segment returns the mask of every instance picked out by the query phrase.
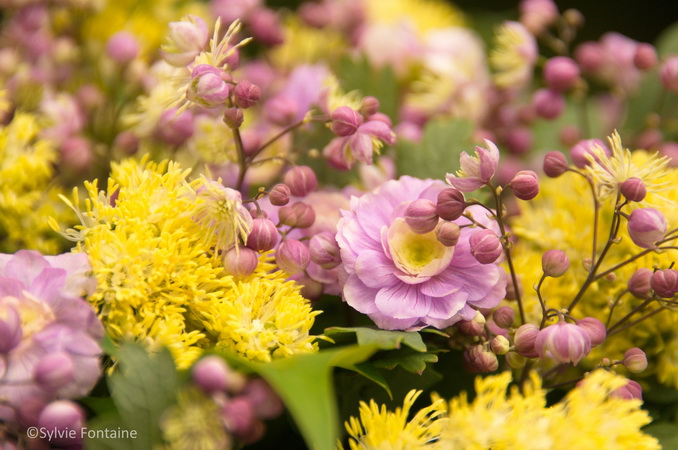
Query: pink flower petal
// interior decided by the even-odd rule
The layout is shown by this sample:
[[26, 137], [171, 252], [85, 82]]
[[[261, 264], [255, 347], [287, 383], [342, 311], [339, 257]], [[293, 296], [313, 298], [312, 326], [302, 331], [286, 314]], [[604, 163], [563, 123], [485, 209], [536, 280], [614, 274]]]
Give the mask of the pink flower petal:
[[426, 316], [431, 308], [431, 298], [421, 294], [417, 285], [410, 285], [399, 283], [392, 286], [382, 288], [377, 294], [375, 300], [376, 305], [379, 311], [384, 314], [395, 319], [405, 319]]
[[343, 290], [344, 299], [351, 307], [364, 314], [372, 314], [378, 312], [375, 302], [375, 298], [379, 290], [369, 288], [359, 279], [357, 275], [350, 275], [346, 281]]
[[355, 273], [366, 286], [370, 288], [380, 289], [381, 287], [392, 285], [396, 280], [394, 274], [395, 268], [392, 261], [385, 258], [384, 254], [376, 251], [368, 250], [361, 252], [355, 263]]

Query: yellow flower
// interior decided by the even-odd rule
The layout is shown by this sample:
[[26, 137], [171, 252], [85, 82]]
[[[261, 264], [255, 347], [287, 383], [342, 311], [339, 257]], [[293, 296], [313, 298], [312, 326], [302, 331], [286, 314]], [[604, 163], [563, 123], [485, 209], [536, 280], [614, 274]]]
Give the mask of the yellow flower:
[[497, 30], [495, 38], [496, 44], [490, 55], [490, 62], [496, 71], [494, 78], [497, 85], [504, 88], [519, 88], [530, 82], [538, 52], [536, 42], [533, 36], [518, 22], [507, 21]]
[[283, 22], [285, 38], [284, 42], [271, 51], [271, 59], [275, 66], [286, 71], [291, 71], [299, 65], [323, 62], [334, 62], [344, 53], [347, 45], [339, 31], [326, 28], [322, 30], [305, 25], [295, 16], [290, 15], [285, 18]]
[[377, 0], [368, 0], [366, 4], [368, 21], [395, 25], [405, 21], [411, 23], [417, 32], [422, 35], [428, 31], [450, 27], [465, 26], [465, 20], [463, 14], [449, 3], [437, 0], [393, 0], [389, 1]]

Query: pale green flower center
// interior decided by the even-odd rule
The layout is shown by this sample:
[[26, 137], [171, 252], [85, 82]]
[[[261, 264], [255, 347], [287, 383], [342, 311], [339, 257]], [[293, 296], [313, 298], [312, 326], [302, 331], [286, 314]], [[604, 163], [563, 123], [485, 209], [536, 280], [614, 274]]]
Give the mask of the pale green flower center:
[[392, 258], [399, 269], [411, 275], [430, 276], [436, 275], [448, 266], [453, 254], [454, 248], [445, 246], [438, 241], [434, 231], [423, 234], [418, 234], [412, 231], [403, 218], [397, 218], [388, 230], [388, 242]]

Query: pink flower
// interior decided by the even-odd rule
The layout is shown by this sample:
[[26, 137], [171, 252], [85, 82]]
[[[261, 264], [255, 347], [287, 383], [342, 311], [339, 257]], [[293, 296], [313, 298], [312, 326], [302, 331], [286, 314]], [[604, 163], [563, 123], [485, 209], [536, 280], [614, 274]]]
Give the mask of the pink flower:
[[462, 152], [460, 159], [460, 163], [461, 169], [455, 174], [448, 173], [446, 177], [448, 183], [463, 192], [471, 192], [488, 183], [495, 173], [497, 169], [500, 155], [497, 146], [491, 141], [486, 139], [485, 143], [488, 148], [476, 147], [476, 157], [469, 156], [466, 152]]
[[[475, 308], [493, 308], [505, 297], [506, 275], [503, 269], [495, 264], [482, 265], [471, 255], [469, 237], [475, 230], [463, 228], [456, 246], [447, 247], [438, 241], [435, 231], [423, 234], [414, 233], [405, 221], [405, 211], [410, 203], [419, 199], [436, 201], [438, 193], [446, 187], [441, 181], [423, 180], [405, 176], [397, 180], [388, 181], [373, 192], [351, 200], [350, 211], [343, 211], [338, 226], [337, 240], [342, 260], [344, 300], [358, 311], [368, 315], [382, 329], [417, 329], [429, 325], [442, 329], [461, 320], [472, 320], [476, 313]], [[491, 228], [496, 226], [481, 210], [471, 207], [467, 210], [475, 215], [475, 219]], [[459, 225], [469, 223], [465, 217], [454, 221]]]
[[344, 137], [339, 137], [332, 140], [324, 150], [325, 156], [332, 160], [342, 161], [346, 167], [351, 167], [354, 161], [357, 160], [368, 164], [372, 164], [373, 158], [373, 153], [381, 148], [383, 144], [391, 145], [395, 143], [396, 137], [389, 124], [381, 120], [374, 118], [370, 118], [365, 122], [358, 126], [354, 133]]
[[566, 363], [571, 362], [575, 365], [590, 352], [592, 346], [590, 337], [585, 328], [573, 324], [562, 321], [541, 330], [537, 336], [535, 343], [535, 349], [539, 356], [553, 359], [561, 363]]

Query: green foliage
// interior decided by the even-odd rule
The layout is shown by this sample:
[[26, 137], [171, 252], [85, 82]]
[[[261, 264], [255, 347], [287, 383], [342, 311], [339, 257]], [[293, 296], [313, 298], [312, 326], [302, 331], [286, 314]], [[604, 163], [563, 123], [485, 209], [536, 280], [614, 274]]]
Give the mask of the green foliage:
[[355, 334], [357, 341], [359, 345], [375, 345], [381, 350], [400, 349], [401, 343], [419, 352], [426, 352], [426, 346], [418, 332], [391, 331], [360, 327], [347, 328], [341, 327], [333, 327], [325, 330], [325, 334], [333, 339], [343, 339], [342, 335], [347, 335]]
[[387, 115], [393, 120], [396, 118], [398, 105], [398, 84], [392, 69], [389, 66], [379, 69], [372, 67], [365, 58], [356, 59], [347, 57], [342, 59], [337, 70], [337, 75], [340, 81], [342, 88], [347, 92], [357, 90], [364, 96], [370, 95], [376, 97], [380, 102], [380, 111]]
[[678, 23], [676, 23], [664, 30], [659, 37], [656, 42], [657, 51], [659, 56], [663, 58], [668, 56], [672, 54], [678, 54]]
[[658, 423], [656, 424], [652, 424], [645, 428], [643, 431], [657, 438], [664, 449], [674, 449], [678, 448], [678, 425], [673, 423]]

